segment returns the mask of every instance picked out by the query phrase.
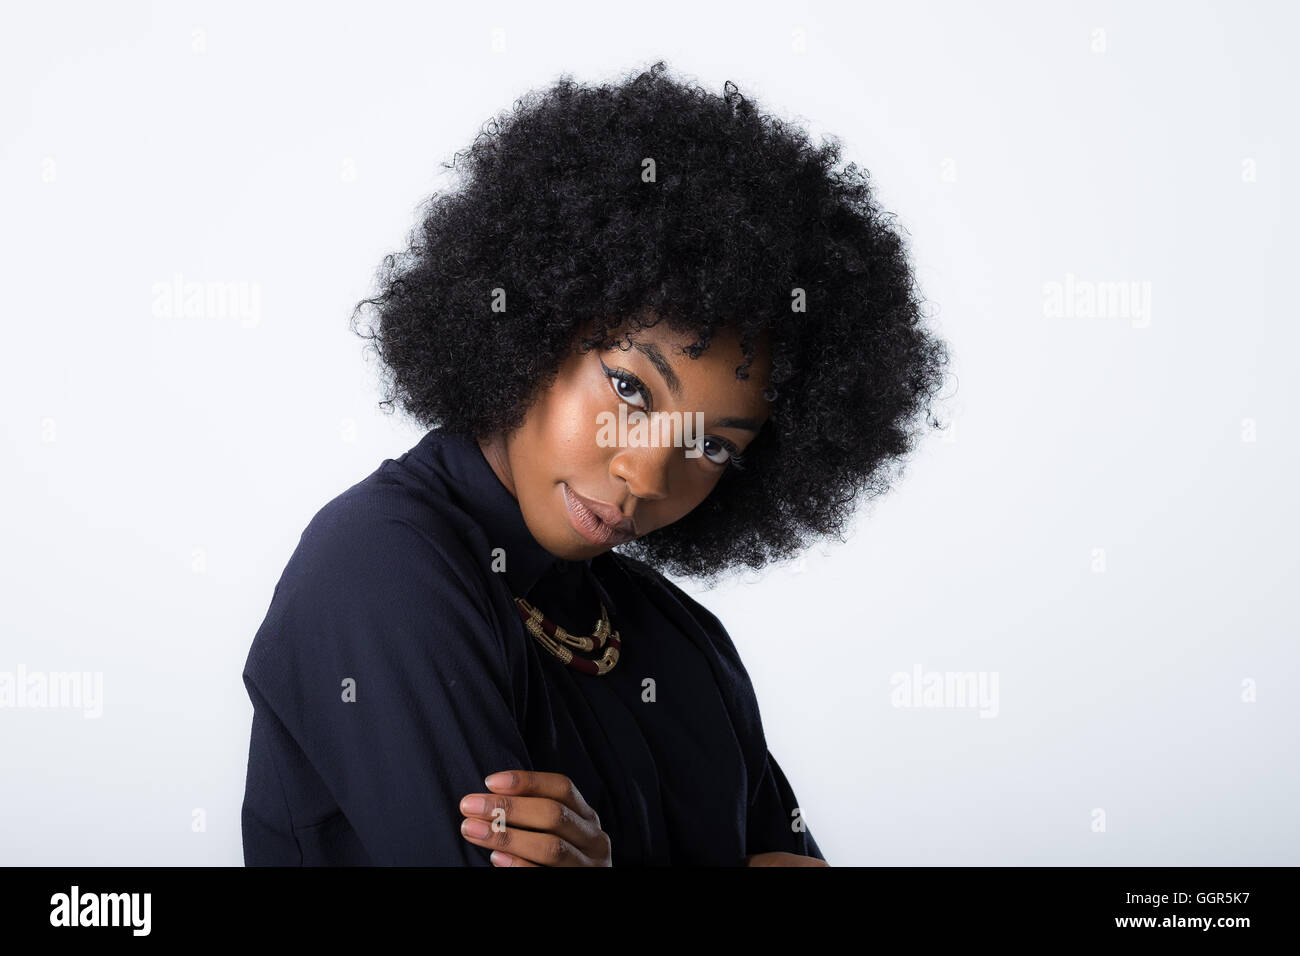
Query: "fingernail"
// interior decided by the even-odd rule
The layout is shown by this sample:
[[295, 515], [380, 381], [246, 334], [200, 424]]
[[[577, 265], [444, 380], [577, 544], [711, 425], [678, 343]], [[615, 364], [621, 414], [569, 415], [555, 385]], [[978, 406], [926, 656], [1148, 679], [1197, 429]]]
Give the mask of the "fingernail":
[[485, 784], [489, 789], [498, 788], [506, 788], [510, 786], [513, 778], [513, 774], [509, 772], [501, 772], [490, 775], [484, 779]]
[[480, 796], [467, 796], [461, 802], [460, 807], [463, 812], [473, 814], [477, 814], [485, 812], [486, 808], [486, 799]]
[[486, 837], [489, 832], [489, 826], [485, 821], [472, 819], [463, 822], [461, 826], [462, 833], [468, 836], [476, 838], [481, 838]]

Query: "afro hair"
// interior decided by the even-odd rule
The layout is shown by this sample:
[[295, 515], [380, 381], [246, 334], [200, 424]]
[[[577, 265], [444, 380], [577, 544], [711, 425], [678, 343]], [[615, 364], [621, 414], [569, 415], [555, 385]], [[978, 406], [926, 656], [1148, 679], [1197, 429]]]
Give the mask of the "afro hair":
[[[517, 428], [538, 390], [548, 387], [569, 350], [607, 344], [610, 331], [665, 320], [674, 331], [695, 335], [692, 358], [707, 348], [718, 327], [738, 331], [745, 361], [736, 374], [745, 379], [757, 340], [771, 347], [770, 418], [745, 450], [745, 468], [728, 468], [707, 498], [680, 520], [617, 547], [618, 553], [670, 574], [714, 580], [740, 564], [756, 569], [804, 550], [814, 536], [841, 536], [858, 500], [884, 494], [918, 439], [921, 419], [942, 429], [930, 410], [948, 361], [946, 345], [925, 331], [920, 296], [893, 214], [879, 211], [866, 170], [839, 167], [840, 145], [833, 136], [814, 146], [801, 128], [764, 114], [728, 80], [721, 95], [674, 80], [662, 60], [614, 85], [586, 86], [564, 73], [548, 90], [530, 92], [485, 124], [474, 143], [443, 165], [462, 174], [457, 189], [430, 197], [404, 251], [385, 257], [377, 275], [377, 294], [357, 304], [350, 327], [373, 344], [383, 368], [386, 411], [396, 403], [420, 424], [479, 438]], [[359, 331], [356, 317], [369, 306], [376, 320]], [[491, 309], [501, 290], [508, 291], [508, 310]]]

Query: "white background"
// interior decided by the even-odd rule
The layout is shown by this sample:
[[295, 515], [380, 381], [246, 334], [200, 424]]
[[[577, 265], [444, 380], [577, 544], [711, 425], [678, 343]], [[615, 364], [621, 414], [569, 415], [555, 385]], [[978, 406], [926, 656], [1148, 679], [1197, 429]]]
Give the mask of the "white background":
[[[1295, 13], [1280, 3], [445, 4], [81, 3], [7, 4], [0, 33], [0, 238], [4, 319], [0, 350], [0, 413], [7, 451], [0, 518], [0, 670], [103, 672], [103, 716], [15, 707], [0, 710], [0, 860], [11, 864], [241, 864], [240, 816], [251, 709], [239, 674], [278, 577], [306, 522], [326, 501], [416, 443], [421, 430], [379, 410], [376, 370], [346, 322], [384, 254], [400, 249], [422, 199], [450, 181], [439, 166], [520, 95], [568, 71], [583, 82], [611, 81], [656, 61], [718, 93], [729, 78], [764, 109], [839, 139], [907, 230], [934, 327], [953, 348], [950, 440], [933, 432], [892, 493], [863, 510], [851, 539], [812, 550], [805, 561], [697, 594], [726, 624], [754, 679], [769, 740], [832, 864], [1300, 864], [1296, 621], [1296, 240]], [[999, 713], [892, 706], [891, 675], [922, 669], [998, 673]], [[247, 283], [262, 295], [257, 317], [159, 318], [154, 285], [182, 281]], [[1045, 284], [1076, 281], [1148, 283], [1148, 318], [1050, 316]]]

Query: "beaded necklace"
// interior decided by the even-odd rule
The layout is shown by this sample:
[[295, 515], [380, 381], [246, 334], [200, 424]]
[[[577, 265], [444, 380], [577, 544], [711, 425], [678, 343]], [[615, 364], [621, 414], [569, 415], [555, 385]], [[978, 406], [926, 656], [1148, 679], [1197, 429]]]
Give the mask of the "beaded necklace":
[[[589, 636], [571, 634], [550, 620], [538, 609], [522, 598], [514, 597], [515, 605], [528, 631], [554, 656], [572, 668], [586, 674], [603, 675], [611, 671], [618, 662], [621, 645], [618, 631], [612, 630], [605, 606], [602, 601], [600, 608], [600, 616], [593, 634]], [[578, 652], [592, 653], [603, 648], [603, 654], [598, 658], [580, 656]]]

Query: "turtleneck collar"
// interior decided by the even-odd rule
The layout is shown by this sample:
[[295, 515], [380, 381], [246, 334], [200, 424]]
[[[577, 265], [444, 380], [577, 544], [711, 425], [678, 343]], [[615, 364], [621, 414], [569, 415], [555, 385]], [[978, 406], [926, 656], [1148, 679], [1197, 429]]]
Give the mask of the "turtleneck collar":
[[453, 480], [447, 484], [459, 507], [477, 520], [486, 533], [491, 548], [502, 548], [505, 559], [505, 576], [513, 594], [526, 597], [544, 574], [551, 581], [580, 579], [590, 568], [593, 559], [569, 561], [553, 555], [538, 543], [528, 528], [517, 500], [500, 480], [484, 455], [476, 440], [437, 427], [429, 431], [413, 450], [430, 464], [438, 465]]

